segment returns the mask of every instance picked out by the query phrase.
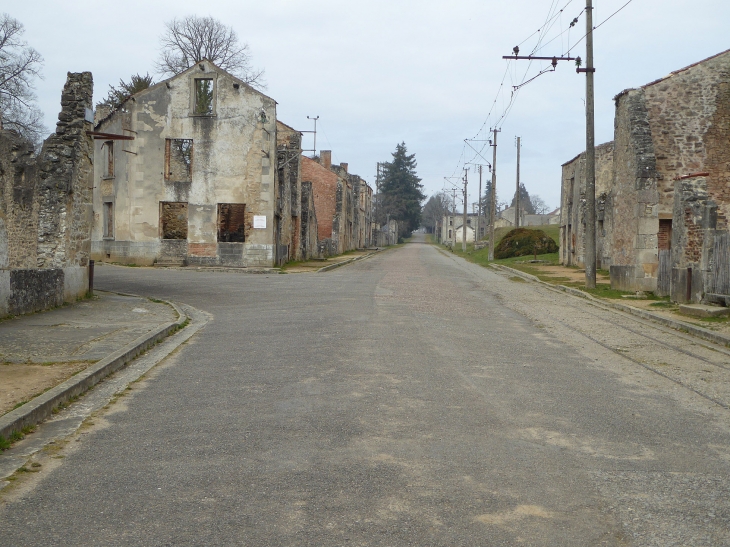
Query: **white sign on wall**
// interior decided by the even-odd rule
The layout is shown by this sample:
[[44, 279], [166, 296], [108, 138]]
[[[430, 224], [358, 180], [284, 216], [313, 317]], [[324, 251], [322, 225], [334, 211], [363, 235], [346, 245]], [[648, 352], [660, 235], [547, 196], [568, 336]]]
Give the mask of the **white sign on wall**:
[[262, 215], [255, 215], [253, 218], [253, 228], [256, 229], [265, 229], [266, 227], [266, 216]]

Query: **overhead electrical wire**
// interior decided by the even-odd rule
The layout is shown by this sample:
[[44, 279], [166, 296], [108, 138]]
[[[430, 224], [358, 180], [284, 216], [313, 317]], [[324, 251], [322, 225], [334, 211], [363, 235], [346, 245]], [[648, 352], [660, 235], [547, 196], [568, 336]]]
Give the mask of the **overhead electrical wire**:
[[[496, 128], [502, 125], [513, 108], [521, 88], [546, 73], [554, 71], [554, 67], [543, 68], [535, 75], [527, 79], [532, 63], [531, 59], [521, 79], [517, 77], [517, 67], [512, 65], [512, 60], [508, 59], [508, 63], [494, 99], [485, 120], [473, 138], [468, 140], [477, 140], [489, 123], [497, 103], [502, 98], [502, 112], [492, 125]], [[560, 56], [569, 56], [571, 51], [586, 38], [587, 33], [571, 45], [570, 40], [570, 32], [572, 28], [585, 11], [585, 8], [573, 19], [568, 27], [548, 41], [543, 43], [547, 34], [555, 25], [556, 21], [562, 26], [562, 13], [574, 0], [569, 0], [561, 9], [555, 12], [557, 0], [552, 0], [551, 5], [543, 25], [517, 45], [519, 47], [536, 35], [540, 35], [531, 51], [530, 55], [536, 54], [568, 32], [568, 49]], [[466, 145], [463, 145], [460, 156], [451, 178], [466, 164], [474, 161], [484, 150], [487, 145], [486, 139], [478, 153], [469, 161], [464, 161], [466, 157]], [[630, 4], [634, 0], [629, 0], [591, 30], [595, 31]], [[504, 84], [509, 74], [512, 85], [512, 91], [505, 107]], [[514, 76], [509, 69], [514, 68]], [[518, 84], [514, 83], [519, 80]]]

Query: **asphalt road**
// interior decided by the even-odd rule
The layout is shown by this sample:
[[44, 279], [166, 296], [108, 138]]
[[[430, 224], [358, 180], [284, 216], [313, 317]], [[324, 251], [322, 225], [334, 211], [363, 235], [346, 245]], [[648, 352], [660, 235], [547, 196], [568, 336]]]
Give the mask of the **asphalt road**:
[[[54, 463], [4, 497], [0, 509], [0, 545], [40, 545], [459, 546], [730, 545], [730, 410], [626, 358], [636, 347], [612, 351], [606, 337], [621, 337], [620, 322], [642, 326], [569, 296], [556, 294], [467, 263], [427, 245], [414, 243], [324, 274], [261, 275], [111, 267], [97, 268], [96, 286], [102, 289], [148, 295], [186, 303], [213, 315], [205, 327], [59, 453]], [[609, 318], [599, 328], [590, 328], [592, 320]]]

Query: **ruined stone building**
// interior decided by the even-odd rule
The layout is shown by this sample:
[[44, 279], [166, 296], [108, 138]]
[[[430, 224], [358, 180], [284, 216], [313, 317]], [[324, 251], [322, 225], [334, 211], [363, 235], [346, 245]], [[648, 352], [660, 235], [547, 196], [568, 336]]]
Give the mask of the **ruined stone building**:
[[276, 214], [278, 233], [287, 240], [288, 260], [305, 260], [317, 255], [317, 222], [313, 199], [311, 182], [302, 183], [301, 174], [302, 151], [301, 144], [302, 133], [277, 120], [277, 164], [278, 172]]
[[88, 270], [91, 235], [92, 211], [91, 199], [93, 148], [92, 138], [87, 132], [93, 129], [91, 121], [93, 82], [91, 73], [69, 73], [61, 97], [61, 110], [55, 132], [43, 144], [39, 153], [34, 155], [33, 145], [13, 131], [0, 131], [0, 316], [38, 311], [83, 297], [88, 290]]
[[[562, 165], [561, 219], [560, 242], [560, 260], [562, 264], [584, 267], [585, 187], [585, 154], [584, 152]], [[597, 221], [596, 234], [596, 247], [597, 267], [609, 269], [610, 264], [610, 250], [606, 244], [606, 234], [611, 231], [606, 223], [605, 212], [606, 199], [613, 186], [613, 163], [614, 145], [613, 141], [596, 147], [595, 155], [596, 177], [596, 217]]]
[[371, 245], [370, 237], [372, 222], [372, 190], [362, 178], [356, 175], [348, 174], [348, 164], [333, 165], [331, 161], [331, 151], [321, 151], [318, 159], [303, 157], [301, 166], [302, 180], [311, 184], [317, 219], [319, 254], [325, 256], [340, 254], [346, 251]]
[[[614, 141], [596, 148], [596, 221], [598, 266], [610, 270], [612, 287], [625, 290], [644, 290], [671, 295], [673, 300], [681, 302], [722, 299], [730, 293], [730, 253], [728, 249], [728, 218], [730, 208], [730, 49], [636, 89], [625, 90], [615, 97], [616, 107]], [[561, 212], [561, 261], [565, 264], [583, 265], [583, 239], [585, 219], [585, 188], [584, 155], [563, 165]]]
[[92, 239], [92, 256], [98, 259], [143, 265], [162, 264], [219, 265], [239, 267], [269, 267], [297, 256], [300, 188], [290, 163], [284, 170], [285, 180], [279, 183], [277, 173], [278, 145], [288, 146], [277, 141], [276, 102], [208, 61], [202, 61], [184, 72], [134, 95], [105, 117], [97, 116], [93, 199], [95, 212]]

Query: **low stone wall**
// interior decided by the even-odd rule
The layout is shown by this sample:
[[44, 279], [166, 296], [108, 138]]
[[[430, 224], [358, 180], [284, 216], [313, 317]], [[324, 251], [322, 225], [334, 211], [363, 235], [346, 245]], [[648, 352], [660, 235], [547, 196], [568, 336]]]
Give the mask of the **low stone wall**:
[[54, 269], [24, 269], [0, 271], [0, 317], [8, 315], [17, 315], [35, 312], [59, 306], [68, 301], [74, 301], [85, 296], [88, 290], [88, 268], [74, 267]]

